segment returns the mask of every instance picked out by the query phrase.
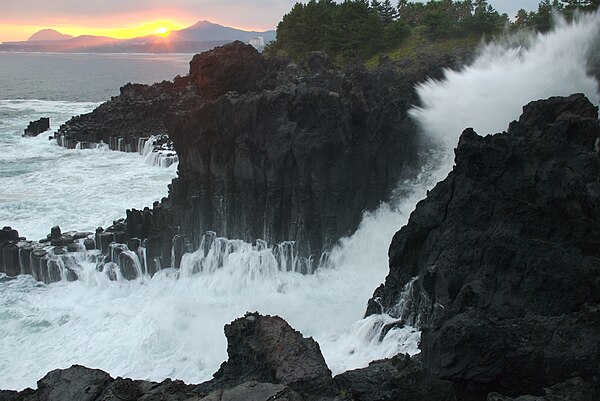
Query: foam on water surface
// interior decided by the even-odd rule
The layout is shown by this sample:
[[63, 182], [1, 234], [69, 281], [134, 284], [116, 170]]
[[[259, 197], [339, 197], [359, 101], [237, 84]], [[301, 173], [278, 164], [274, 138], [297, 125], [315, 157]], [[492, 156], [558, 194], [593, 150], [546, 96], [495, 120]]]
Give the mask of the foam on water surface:
[[[45, 237], [53, 225], [60, 225], [63, 230], [93, 231], [97, 227], [111, 225], [113, 220], [124, 217], [127, 208], [142, 208], [167, 195], [167, 185], [176, 174], [176, 165], [169, 169], [148, 165], [142, 156], [136, 154], [110, 151], [106, 147], [86, 150], [69, 150], [58, 146], [54, 140], [48, 140], [48, 136], [70, 117], [93, 110], [99, 103], [32, 100], [0, 100], [0, 138], [3, 150], [0, 154], [0, 223], [14, 227], [22, 235], [35, 240]], [[35, 138], [22, 138], [22, 131], [28, 122], [43, 116], [50, 116], [52, 130]]]

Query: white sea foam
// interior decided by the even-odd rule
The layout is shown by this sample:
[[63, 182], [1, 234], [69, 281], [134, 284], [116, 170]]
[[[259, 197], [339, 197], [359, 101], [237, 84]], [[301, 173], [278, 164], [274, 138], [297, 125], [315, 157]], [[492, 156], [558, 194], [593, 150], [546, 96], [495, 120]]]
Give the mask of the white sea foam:
[[[0, 284], [0, 387], [19, 389], [30, 385], [52, 368], [64, 368], [76, 363], [106, 370], [113, 375], [158, 380], [168, 377], [197, 382], [208, 379], [226, 357], [223, 325], [249, 311], [281, 315], [306, 336], [313, 336], [320, 344], [325, 357], [334, 373], [366, 365], [370, 360], [391, 356], [399, 352], [417, 353], [418, 330], [408, 327], [393, 329], [380, 341], [382, 327], [395, 321], [386, 315], [361, 319], [368, 299], [387, 274], [387, 250], [392, 236], [406, 221], [415, 204], [437, 180], [442, 179], [451, 167], [452, 149], [464, 127], [472, 126], [482, 134], [500, 131], [519, 116], [523, 104], [538, 98], [582, 92], [597, 100], [595, 82], [584, 75], [587, 48], [598, 36], [598, 16], [573, 25], [562, 24], [557, 32], [534, 38], [527, 48], [516, 50], [493, 45], [486, 48], [472, 66], [460, 72], [448, 72], [446, 81], [426, 83], [419, 88], [423, 106], [412, 113], [427, 133], [442, 143], [442, 154], [431, 159], [442, 163], [425, 167], [418, 178], [401, 184], [402, 198], [365, 216], [356, 234], [341, 241], [341, 245], [332, 252], [329, 267], [311, 275], [268, 269], [252, 269], [249, 264], [261, 262], [251, 254], [265, 250], [244, 249], [247, 256], [229, 259], [221, 268], [185, 274], [169, 269], [161, 271], [151, 279], [144, 277], [132, 282], [111, 282], [91, 265], [83, 263], [84, 273], [79, 282], [39, 285], [27, 276]], [[64, 182], [58, 188], [56, 199], [63, 199], [66, 191], [79, 191], [84, 180], [69, 187]], [[131, 206], [131, 199], [138, 189], [128, 186], [117, 197], [124, 197], [126, 206]], [[49, 184], [58, 172], [48, 164], [46, 172]], [[83, 157], [84, 153], [71, 153], [73, 158]], [[104, 156], [99, 150], [94, 157]]]
[[413, 110], [412, 115], [419, 121], [424, 131], [452, 149], [455, 145], [460, 134], [467, 127], [471, 127], [481, 135], [491, 134], [505, 130], [509, 122], [518, 118], [524, 105], [532, 101], [553, 96], [567, 96], [576, 92], [584, 93], [593, 103], [598, 103], [598, 84], [595, 79], [587, 74], [587, 62], [588, 54], [600, 40], [600, 14], [586, 15], [577, 23], [558, 22], [558, 27], [550, 33], [531, 36], [518, 45], [511, 41], [490, 44], [484, 48], [473, 64], [460, 71], [446, 71], [444, 80], [427, 82], [417, 87], [422, 106]]
[[34, 99], [5, 99], [0, 101], [0, 109], [4, 109], [20, 111], [28, 111], [40, 114], [49, 113], [66, 115], [70, 116], [87, 113], [99, 105], [99, 102], [80, 102], [58, 101], [53, 101]]
[[58, 129], [59, 125], [74, 115], [86, 113], [94, 109], [98, 103], [33, 100], [0, 100], [0, 115], [7, 115], [0, 122], [0, 138], [3, 150], [0, 154], [0, 223], [18, 229], [21, 235], [36, 240], [45, 237], [51, 226], [60, 225], [63, 230], [93, 230], [97, 227], [110, 225], [114, 219], [124, 217], [127, 208], [142, 208], [167, 195], [167, 185], [175, 175], [175, 170], [149, 166], [139, 154], [109, 151], [106, 147], [83, 150], [68, 150], [47, 139], [51, 132], [41, 134], [35, 138], [22, 138], [22, 131], [29, 121], [44, 116], [50, 116], [53, 131]]

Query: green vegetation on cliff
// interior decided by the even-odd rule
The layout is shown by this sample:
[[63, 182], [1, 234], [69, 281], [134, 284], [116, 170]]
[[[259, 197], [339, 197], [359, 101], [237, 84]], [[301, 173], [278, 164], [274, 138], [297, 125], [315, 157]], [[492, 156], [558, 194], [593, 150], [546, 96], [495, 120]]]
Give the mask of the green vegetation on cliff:
[[277, 28], [277, 40], [267, 50], [267, 54], [283, 55], [298, 59], [303, 58], [308, 51], [322, 50], [326, 52], [337, 62], [362, 62], [377, 54], [397, 49], [403, 45], [416, 29], [430, 39], [443, 40], [450, 38], [471, 38], [482, 34], [500, 32], [508, 21], [508, 15], [501, 15], [483, 0], [478, 0], [474, 3], [470, 0], [456, 1], [446, 0], [423, 3], [401, 0], [396, 7], [389, 1], [346, 0], [340, 4], [330, 0], [311, 0], [306, 3], [296, 3], [290, 12], [284, 16]]
[[333, 0], [310, 0], [305, 3], [297, 2], [277, 26], [277, 40], [266, 48], [266, 54], [285, 56], [295, 59], [303, 59], [308, 51], [326, 51], [335, 63], [362, 62], [372, 65], [379, 55], [384, 53], [395, 59], [401, 56], [413, 55], [424, 46], [436, 50], [452, 50], [454, 45], [474, 47], [484, 35], [490, 36], [510, 30], [528, 29], [542, 32], [551, 29], [553, 8], [571, 19], [576, 9], [587, 11], [598, 8], [600, 0], [541, 0], [537, 11], [520, 10], [512, 22], [507, 14], [500, 14], [485, 0], [431, 0], [426, 3], [401, 0], [394, 6], [390, 0], [345, 0], [339, 4]]

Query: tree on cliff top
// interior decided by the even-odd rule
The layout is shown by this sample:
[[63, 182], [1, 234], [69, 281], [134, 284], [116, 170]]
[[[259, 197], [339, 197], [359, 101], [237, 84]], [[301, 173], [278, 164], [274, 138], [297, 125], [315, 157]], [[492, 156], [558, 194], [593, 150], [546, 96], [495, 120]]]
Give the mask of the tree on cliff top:
[[388, 10], [389, 0], [382, 3], [376, 2], [371, 4], [366, 0], [347, 0], [342, 3], [338, 4], [331, 0], [311, 0], [305, 4], [297, 3], [290, 12], [283, 17], [277, 28], [277, 40], [266, 52], [281, 52], [296, 58], [302, 58], [307, 52], [317, 50], [324, 50], [334, 58], [345, 60], [362, 60], [384, 49], [397, 46], [408, 33], [403, 23], [394, 20], [395, 16], [395, 9], [389, 5], [393, 11]]

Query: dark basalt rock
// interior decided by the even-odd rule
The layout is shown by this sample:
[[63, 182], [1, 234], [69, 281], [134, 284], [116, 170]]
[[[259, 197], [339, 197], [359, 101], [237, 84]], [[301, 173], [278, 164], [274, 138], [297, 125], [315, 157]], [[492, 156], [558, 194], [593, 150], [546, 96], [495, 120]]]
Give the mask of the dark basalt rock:
[[54, 370], [38, 381], [38, 385], [37, 394], [41, 400], [54, 401], [73, 400], [90, 401], [94, 401], [98, 398], [105, 388], [112, 380], [108, 374], [102, 371], [95, 369], [89, 369], [79, 365], [75, 365], [70, 368], [65, 370]]
[[563, 383], [557, 384], [549, 388], [544, 389], [544, 396], [532, 396], [528, 395], [515, 398], [506, 397], [496, 393], [488, 394], [487, 401], [593, 401], [598, 399], [598, 396], [591, 385], [583, 380], [578, 376]]
[[533, 102], [526, 106], [519, 121], [511, 123], [507, 132], [482, 138], [469, 129], [464, 132], [457, 148], [454, 170], [418, 204], [407, 225], [395, 235], [390, 248], [390, 273], [369, 304], [367, 314], [386, 311], [397, 315], [395, 307], [401, 293], [412, 277], [417, 277], [410, 291], [411, 301], [401, 317], [423, 326], [421, 345], [423, 365], [434, 375], [454, 382], [461, 400], [482, 400], [492, 390], [512, 397], [524, 394], [541, 395], [543, 390], [576, 375], [598, 388], [598, 378], [600, 333], [593, 312], [600, 303], [600, 127], [597, 110], [582, 94]]
[[254, 312], [236, 320], [225, 327], [225, 334], [228, 340], [228, 361], [223, 363], [214, 376], [213, 380], [201, 386], [203, 391], [233, 387], [248, 381], [255, 381], [286, 385], [307, 399], [319, 399], [326, 396], [335, 396], [339, 390], [333, 380], [317, 343], [311, 338], [304, 338], [301, 333], [294, 330], [281, 317], [262, 316]]
[[60, 228], [59, 226], [55, 226], [51, 228], [50, 239], [56, 240], [54, 239], [59, 239], [62, 237], [62, 233]]
[[47, 118], [41, 118], [38, 120], [30, 122], [24, 132], [23, 136], [28, 137], [36, 137], [40, 134], [50, 129], [50, 119], [46, 117]]
[[11, 241], [2, 245], [2, 251], [3, 263], [1, 268], [0, 266], [0, 271], [2, 271], [2, 267], [7, 276], [14, 277], [20, 274], [21, 270], [19, 260], [19, 247], [16, 242]]
[[456, 400], [451, 382], [438, 379], [428, 373], [419, 362], [413, 360], [407, 355], [400, 354], [390, 359], [373, 362], [366, 368], [349, 371], [335, 377], [336, 382], [342, 390], [351, 395], [355, 401], [413, 401], [417, 400], [438, 401], [452, 401]]
[[14, 391], [6, 390], [0, 390], [0, 401], [11, 401], [16, 400], [19, 396], [18, 392]]
[[57, 134], [64, 146], [74, 147], [77, 142], [104, 142], [119, 150], [139, 150], [143, 137], [167, 131], [179, 158], [178, 176], [169, 188], [169, 197], [147, 209], [128, 211], [124, 238], [114, 237], [118, 243], [137, 237], [147, 246], [150, 273], [160, 267], [179, 266], [180, 256], [171, 262], [171, 250], [174, 237], [191, 249], [198, 249], [205, 233], [211, 231], [220, 236], [252, 242], [261, 238], [271, 245], [294, 240], [300, 271], [308, 272], [315, 268], [322, 254], [331, 249], [336, 240], [355, 231], [364, 210], [371, 210], [387, 199], [399, 180], [414, 175], [421, 163], [419, 151], [422, 147], [417, 128], [406, 112], [417, 101], [413, 84], [441, 73], [441, 67], [456, 64], [456, 59], [422, 56], [420, 68], [400, 73], [391, 68], [368, 71], [362, 67], [349, 67], [344, 70], [331, 70], [326, 54], [319, 52], [309, 54], [303, 66], [274, 58], [266, 59], [250, 46], [236, 42], [193, 57], [188, 76], [150, 86], [129, 84], [122, 88], [121, 95], [100, 106], [92, 113], [72, 119]]
[[19, 249], [18, 244], [20, 240], [18, 231], [7, 226], [0, 229], [0, 273], [4, 273], [10, 277], [14, 277], [20, 274], [19, 253]]
[[244, 93], [257, 88], [257, 82], [266, 74], [264, 58], [251, 46], [240, 41], [236, 41], [225, 46], [216, 48], [211, 51], [195, 55], [191, 61], [189, 77], [196, 86], [200, 95], [207, 99], [215, 99], [229, 92]]
[[8, 226], [4, 226], [0, 232], [0, 242], [9, 241], [15, 241], [19, 240], [19, 236], [18, 231]]
[[128, 152], [138, 152], [142, 150], [145, 140], [151, 136], [158, 136], [166, 133], [166, 129], [163, 123], [164, 116], [176, 107], [187, 104], [188, 101], [192, 101], [196, 91], [186, 78], [178, 84], [166, 81], [152, 85], [128, 84], [122, 87], [119, 95], [100, 105], [91, 113], [74, 117], [60, 127], [55, 137], [60, 145], [74, 150], [77, 145], [84, 149], [92, 147], [92, 144], [105, 143], [113, 150]]
[[254, 381], [250, 381], [242, 384], [230, 389], [221, 390], [217, 390], [205, 397], [199, 397], [193, 398], [187, 401], [275, 401], [303, 401], [304, 399], [298, 394], [286, 386], [282, 385], [267, 383], [259, 383]]
[[[241, 57], [239, 69], [253, 59], [255, 70], [263, 71], [263, 76], [249, 88], [240, 88], [233, 94], [228, 82], [217, 92], [226, 94], [191, 109], [182, 108], [168, 117], [165, 121], [179, 157], [179, 177], [173, 181], [168, 200], [152, 211], [153, 218], [146, 217], [147, 212], [130, 211], [127, 221], [134, 221], [139, 231], [132, 230], [128, 235], [140, 238], [155, 238], [154, 244], [168, 244], [169, 252], [159, 251], [153, 253], [162, 258], [163, 266], [170, 265], [170, 245], [174, 233], [185, 236], [193, 249], [197, 249], [205, 232], [214, 230], [219, 236], [242, 239], [248, 242], [264, 238], [270, 245], [295, 240], [297, 255], [311, 258], [306, 264], [308, 270], [315, 267], [322, 253], [328, 251], [338, 239], [354, 232], [364, 211], [376, 208], [382, 200], [387, 199], [400, 177], [412, 176], [419, 162], [417, 129], [406, 113], [415, 98], [412, 86], [422, 75], [402, 79], [392, 71], [369, 72], [359, 67], [345, 71], [322, 71], [314, 76], [297, 66], [293, 73], [275, 60], [263, 60], [257, 53], [254, 57]], [[231, 60], [237, 49], [225, 47], [218, 52], [228, 51]], [[145, 220], [150, 231], [145, 233], [140, 223]]]

